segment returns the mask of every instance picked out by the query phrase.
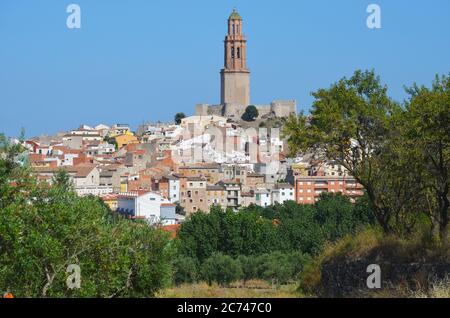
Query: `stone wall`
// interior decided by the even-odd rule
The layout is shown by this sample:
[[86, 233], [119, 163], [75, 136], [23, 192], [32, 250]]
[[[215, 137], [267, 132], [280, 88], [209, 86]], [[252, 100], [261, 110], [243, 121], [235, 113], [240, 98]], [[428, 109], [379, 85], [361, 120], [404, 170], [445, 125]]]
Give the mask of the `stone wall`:
[[270, 106], [272, 111], [275, 115], [277, 117], [284, 118], [282, 117], [287, 117], [291, 114], [295, 114], [297, 113], [296, 106], [296, 101], [294, 100], [277, 100], [272, 102]]
[[427, 263], [395, 263], [384, 261], [380, 262], [375, 260], [371, 261], [365, 260], [345, 261], [341, 261], [322, 264], [322, 278], [320, 296], [329, 297], [356, 297], [369, 294], [376, 290], [370, 290], [367, 286], [367, 279], [370, 274], [366, 272], [368, 265], [373, 264], [379, 264], [381, 271], [381, 290], [390, 288], [399, 284], [413, 291], [420, 287], [427, 291], [430, 283], [437, 279], [443, 279], [450, 274], [450, 264], [445, 262]]
[[[244, 112], [247, 106], [243, 106], [239, 104], [226, 103], [228, 104], [220, 105], [198, 104], [197, 103], [196, 108], [195, 115], [200, 116], [213, 115], [222, 116], [234, 119], [239, 120]], [[277, 100], [268, 105], [253, 105], [257, 108], [260, 118], [266, 115], [272, 114], [276, 117], [281, 117], [279, 118], [287, 117], [291, 114], [296, 114], [296, 100]]]
[[198, 116], [205, 116], [210, 115], [223, 116], [223, 105], [217, 105], [201, 104], [197, 104], [196, 106], [195, 115]]

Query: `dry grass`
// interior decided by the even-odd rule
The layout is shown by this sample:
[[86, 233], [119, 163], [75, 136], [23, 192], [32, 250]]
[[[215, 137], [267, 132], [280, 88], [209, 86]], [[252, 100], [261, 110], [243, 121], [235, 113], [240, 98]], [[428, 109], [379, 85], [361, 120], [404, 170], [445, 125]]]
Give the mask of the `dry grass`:
[[210, 286], [206, 283], [187, 284], [166, 289], [157, 295], [158, 298], [295, 298], [300, 297], [297, 291], [297, 285], [284, 285], [277, 288], [273, 287], [269, 284], [263, 281], [257, 280], [247, 281], [245, 285], [241, 282], [232, 283], [230, 287], [222, 287], [215, 284]]
[[445, 279], [440, 281], [437, 281], [432, 283], [432, 287], [430, 289], [427, 293], [421, 292], [416, 292], [411, 294], [411, 297], [416, 298], [446, 298], [450, 299], [450, 276]]
[[414, 290], [410, 289], [407, 284], [400, 283], [393, 286], [376, 291], [370, 291], [356, 293], [353, 297], [362, 298], [439, 298], [450, 299], [450, 276], [445, 279], [441, 280], [437, 280], [431, 283], [429, 287], [426, 292], [423, 288], [421, 288]]
[[320, 263], [331, 260], [352, 260], [364, 258], [371, 254], [375, 253], [381, 257], [391, 261], [400, 263], [404, 262], [437, 261], [450, 261], [450, 247], [432, 240], [427, 236], [420, 233], [416, 233], [407, 238], [402, 238], [384, 235], [380, 229], [369, 228], [362, 231], [354, 236], [348, 235], [342, 239], [335, 243], [327, 245], [317, 260]]

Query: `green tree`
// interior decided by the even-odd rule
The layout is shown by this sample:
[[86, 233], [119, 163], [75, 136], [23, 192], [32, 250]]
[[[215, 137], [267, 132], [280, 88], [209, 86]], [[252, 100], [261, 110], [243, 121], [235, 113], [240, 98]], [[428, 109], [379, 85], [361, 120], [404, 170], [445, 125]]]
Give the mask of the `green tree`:
[[[2, 180], [8, 180], [0, 186], [1, 207], [0, 218], [0, 290], [8, 290], [18, 297], [150, 297], [166, 285], [169, 280], [171, 271], [170, 265], [173, 252], [168, 240], [167, 234], [150, 227], [146, 223], [129, 221], [113, 215], [96, 197], [79, 198], [72, 192], [65, 193], [58, 184], [51, 187], [37, 182], [24, 167], [15, 167], [12, 169], [2, 170]], [[71, 290], [66, 287], [67, 274], [66, 269], [69, 264], [79, 265], [81, 269], [81, 288]], [[5, 160], [0, 158], [0, 167], [5, 166]]]
[[61, 191], [66, 192], [73, 191], [74, 190], [72, 181], [69, 174], [68, 173], [65, 169], [59, 169], [52, 179], [52, 184], [56, 186], [57, 188], [63, 190]]
[[242, 269], [242, 278], [244, 282], [244, 284], [249, 280], [258, 278], [258, 266], [257, 257], [253, 255], [254, 256], [251, 256], [239, 255], [237, 259], [238, 263], [239, 262]]
[[373, 71], [356, 71], [350, 79], [344, 78], [327, 89], [320, 89], [312, 95], [315, 99], [310, 116], [291, 116], [285, 126], [284, 133], [288, 138], [288, 142], [292, 153], [303, 152], [311, 152], [324, 160], [331, 160], [345, 167], [354, 178], [366, 189], [375, 217], [386, 233], [395, 233], [394, 223], [398, 225], [404, 221], [403, 217], [408, 209], [404, 207], [411, 202], [411, 197], [415, 192], [413, 187], [406, 187], [407, 179], [402, 177], [405, 169], [397, 170], [398, 166], [405, 168], [399, 162], [388, 160], [390, 154], [392, 159], [398, 158], [398, 153], [391, 142], [392, 136], [399, 135], [395, 128], [394, 115], [402, 112], [401, 106], [390, 99], [387, 93], [387, 87], [382, 85], [379, 78]]
[[118, 149], [118, 144], [115, 138], [115, 137], [106, 136], [104, 139], [104, 141], [111, 145], [114, 145], [115, 147], [116, 152]]
[[341, 238], [347, 234], [353, 232], [355, 228], [355, 225], [353, 217], [353, 205], [348, 197], [345, 196], [340, 193], [336, 194], [330, 193], [322, 193], [319, 200], [315, 205], [315, 218], [321, 226], [325, 236], [328, 241], [335, 241]]
[[408, 141], [409, 154], [412, 158], [411, 162], [422, 165], [421, 170], [426, 174], [423, 182], [430, 193], [434, 194], [434, 198], [427, 197], [424, 201], [428, 201], [431, 207], [429, 213], [434, 229], [438, 229], [441, 239], [446, 240], [448, 236], [449, 213], [450, 175], [450, 76], [436, 76], [431, 88], [415, 86], [406, 89], [410, 96], [406, 104], [406, 111], [404, 115], [404, 135]]
[[174, 115], [174, 120], [177, 125], [181, 124], [182, 119], [186, 118], [186, 115], [182, 112], [178, 112], [180, 113], [176, 113], [175, 117]]
[[259, 262], [258, 274], [260, 278], [266, 280], [271, 281], [273, 285], [278, 286], [286, 283], [290, 280], [294, 278], [294, 268], [293, 264], [286, 254], [278, 251], [269, 254], [262, 255], [258, 258]]
[[177, 234], [177, 238], [179, 241], [179, 250], [182, 255], [188, 256], [202, 261], [210, 256], [215, 252], [219, 251], [220, 241], [221, 240], [220, 227], [221, 211], [216, 211], [213, 208], [209, 214], [201, 212], [192, 214], [181, 226]]
[[173, 280], [175, 284], [179, 285], [185, 283], [193, 283], [197, 281], [198, 277], [198, 271], [196, 261], [195, 259], [190, 257], [178, 256], [175, 260], [174, 265]]
[[229, 284], [242, 278], [242, 269], [239, 262], [235, 260], [230, 256], [219, 253], [215, 253], [203, 263], [202, 270], [203, 279], [207, 281], [210, 286], [213, 282], [217, 282], [220, 286], [229, 286]]
[[258, 118], [259, 114], [258, 110], [257, 109], [254, 105], [249, 105], [246, 109], [244, 113], [241, 118], [245, 121], [250, 122], [250, 121], [254, 121]]

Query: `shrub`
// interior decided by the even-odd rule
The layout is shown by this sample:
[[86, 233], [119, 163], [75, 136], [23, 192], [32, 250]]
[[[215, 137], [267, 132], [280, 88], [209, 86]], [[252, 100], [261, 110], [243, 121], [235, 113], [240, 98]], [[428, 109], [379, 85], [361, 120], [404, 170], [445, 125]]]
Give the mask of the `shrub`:
[[242, 278], [242, 269], [239, 262], [235, 260], [229, 256], [219, 253], [215, 253], [205, 261], [202, 267], [202, 273], [203, 277], [211, 286], [213, 282], [216, 282], [222, 286], [227, 286], [231, 283]]
[[176, 285], [179, 285], [185, 283], [193, 283], [197, 281], [198, 277], [198, 273], [197, 264], [195, 259], [190, 257], [179, 256], [175, 259], [174, 263], [173, 280]]
[[240, 255], [237, 259], [242, 269], [242, 278], [244, 282], [244, 283], [250, 280], [258, 278], [258, 258], [254, 256], [250, 256]]

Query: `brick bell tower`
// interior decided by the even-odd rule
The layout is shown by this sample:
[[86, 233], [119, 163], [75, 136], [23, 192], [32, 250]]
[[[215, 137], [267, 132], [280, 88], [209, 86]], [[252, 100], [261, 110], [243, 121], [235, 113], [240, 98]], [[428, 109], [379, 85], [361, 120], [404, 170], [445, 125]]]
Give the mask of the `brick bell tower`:
[[246, 107], [250, 104], [250, 71], [247, 69], [246, 60], [247, 40], [243, 34], [243, 27], [242, 18], [234, 8], [228, 20], [228, 33], [225, 38], [224, 43], [224, 67], [221, 71], [221, 104], [226, 106], [229, 110], [233, 109], [242, 113], [244, 112]]

